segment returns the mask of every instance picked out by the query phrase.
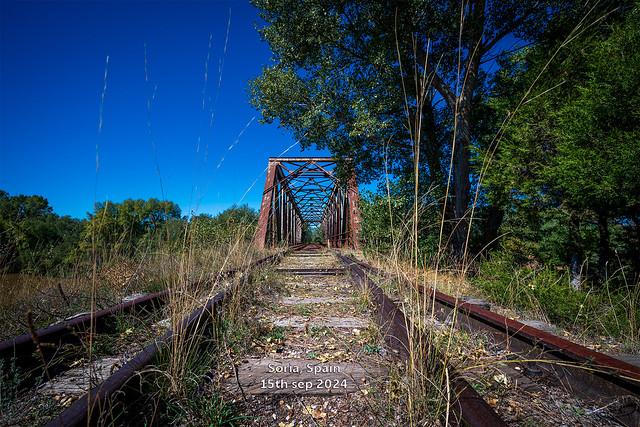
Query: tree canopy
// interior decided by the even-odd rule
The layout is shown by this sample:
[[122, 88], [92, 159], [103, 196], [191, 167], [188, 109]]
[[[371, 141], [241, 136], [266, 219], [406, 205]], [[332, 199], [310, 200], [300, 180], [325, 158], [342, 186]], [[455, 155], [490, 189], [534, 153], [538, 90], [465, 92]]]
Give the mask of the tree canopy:
[[94, 212], [89, 215], [88, 223], [83, 232], [83, 247], [87, 250], [94, 247], [106, 253], [117, 253], [129, 255], [133, 253], [144, 237], [150, 237], [152, 233], [159, 231], [164, 225], [173, 220], [179, 220], [181, 216], [181, 211], [177, 204], [169, 201], [162, 201], [152, 198], [147, 200], [137, 199], [127, 199], [120, 203], [112, 202], [97, 203]]
[[61, 268], [68, 266], [73, 260], [73, 254], [79, 241], [83, 225], [82, 221], [66, 216], [61, 217], [53, 213], [53, 209], [45, 198], [35, 195], [31, 196], [23, 195], [10, 196], [7, 192], [0, 190], [0, 270], [6, 270], [11, 272], [20, 271], [35, 273], [56, 272]]
[[447, 217], [458, 223], [454, 249], [461, 250], [472, 189], [471, 149], [483, 131], [481, 124], [491, 64], [498, 57], [507, 53], [517, 43], [535, 42], [558, 28], [558, 21], [569, 27], [587, 10], [579, 2], [483, 0], [465, 2], [428, 0], [369, 2], [345, 1], [323, 1], [253, 0], [267, 25], [260, 30], [273, 51], [274, 61], [251, 85], [253, 103], [261, 112], [264, 121], [277, 123], [292, 131], [303, 147], [329, 148], [334, 155], [354, 158], [360, 181], [377, 179], [384, 171], [383, 162], [388, 160], [390, 172], [396, 175], [413, 173], [412, 162], [419, 158], [420, 179], [425, 187], [437, 185], [441, 204], [450, 171], [453, 178]]
[[[487, 172], [486, 183], [492, 190], [491, 198], [503, 200], [510, 208], [510, 221], [514, 234], [527, 235], [523, 228], [539, 229], [536, 252], [546, 261], [575, 262], [582, 264], [591, 260], [603, 279], [621, 263], [632, 265], [637, 276], [639, 272], [637, 242], [640, 206], [640, 171], [637, 166], [640, 158], [640, 98], [638, 94], [640, 61], [637, 46], [640, 39], [640, 11], [637, 6], [625, 13], [622, 23], [601, 23], [584, 36], [573, 41], [560, 52], [556, 61], [543, 72], [544, 78], [526, 103], [513, 114], [497, 147], [492, 165]], [[504, 118], [506, 112], [534, 81], [548, 62], [547, 46], [536, 46], [507, 59], [495, 81], [495, 94], [488, 103]], [[607, 267], [611, 254], [611, 233], [616, 239], [617, 265]]]

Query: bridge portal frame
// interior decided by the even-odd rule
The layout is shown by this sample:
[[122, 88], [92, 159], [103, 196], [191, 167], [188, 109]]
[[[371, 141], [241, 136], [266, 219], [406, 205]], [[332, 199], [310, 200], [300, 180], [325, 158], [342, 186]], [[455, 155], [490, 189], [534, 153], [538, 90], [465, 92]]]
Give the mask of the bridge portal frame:
[[269, 159], [261, 206], [254, 241], [255, 247], [262, 249], [282, 243], [291, 245], [302, 243], [304, 225], [317, 225], [322, 231], [328, 247], [347, 247], [358, 250], [361, 222], [359, 207], [359, 196], [355, 172], [351, 173], [345, 183], [341, 182], [335, 174], [336, 159], [329, 157], [275, 157]]

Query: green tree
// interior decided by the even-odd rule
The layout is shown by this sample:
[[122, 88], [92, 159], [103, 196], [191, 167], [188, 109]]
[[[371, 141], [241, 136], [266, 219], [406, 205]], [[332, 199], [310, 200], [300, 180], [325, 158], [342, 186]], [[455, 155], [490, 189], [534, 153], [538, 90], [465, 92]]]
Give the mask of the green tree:
[[46, 199], [40, 196], [30, 196], [22, 195], [10, 196], [7, 192], [0, 190], [0, 268], [15, 272], [19, 271], [35, 273], [59, 273], [73, 261], [73, 253], [79, 240], [82, 227], [82, 221], [66, 216], [61, 217], [56, 215]]
[[383, 160], [389, 158], [392, 174], [411, 174], [413, 158], [419, 156], [426, 186], [438, 185], [442, 195], [446, 186], [450, 155], [453, 151], [453, 186], [446, 215], [460, 226], [455, 227], [454, 249], [460, 253], [466, 234], [466, 215], [469, 207], [472, 171], [470, 167], [471, 149], [477, 138], [478, 110], [489, 75], [482, 66], [509, 47], [503, 41], [507, 36], [534, 42], [557, 16], [573, 13], [579, 17], [583, 10], [570, 1], [550, 1], [530, 2], [499, 0], [474, 0], [467, 2], [431, 0], [367, 2], [335, 0], [253, 0], [267, 25], [260, 30], [274, 54], [274, 64], [264, 69], [262, 75], [251, 83], [252, 100], [266, 122], [277, 121], [282, 126], [292, 131], [303, 147], [329, 148], [334, 155], [354, 158], [360, 181], [365, 182], [380, 176]]
[[[545, 262], [556, 261], [572, 265], [575, 286], [579, 283], [578, 273], [583, 261], [594, 259], [601, 280], [607, 279], [611, 251], [612, 229], [618, 241], [616, 251], [634, 272], [636, 279], [640, 271], [637, 246], [640, 205], [640, 171], [637, 165], [640, 158], [640, 78], [637, 71], [640, 67], [640, 55], [636, 47], [640, 41], [639, 10], [637, 6], [630, 10], [621, 9], [617, 17], [618, 23], [603, 22], [587, 35], [575, 39], [560, 52], [558, 60], [543, 73], [543, 80], [529, 100], [514, 114], [498, 147], [494, 161], [487, 174], [487, 183], [493, 190], [491, 197], [509, 200], [512, 233], [521, 233], [528, 227], [535, 255]], [[513, 106], [539, 74], [547, 62], [548, 46], [538, 46], [510, 58], [498, 77], [492, 104], [502, 115]]]
[[232, 242], [237, 239], [251, 239], [254, 233], [258, 215], [256, 211], [246, 205], [237, 206], [235, 205], [214, 216], [203, 214], [196, 216], [191, 219], [190, 227], [191, 241], [197, 245], [213, 245], [225, 242]]
[[82, 246], [83, 252], [95, 248], [103, 256], [116, 254], [128, 256], [133, 255], [140, 244], [152, 237], [157, 237], [167, 223], [174, 220], [180, 220], [181, 212], [177, 204], [169, 201], [162, 201], [152, 198], [147, 200], [137, 199], [127, 199], [120, 203], [108, 202], [96, 204], [94, 213], [90, 214], [88, 222], [84, 229]]

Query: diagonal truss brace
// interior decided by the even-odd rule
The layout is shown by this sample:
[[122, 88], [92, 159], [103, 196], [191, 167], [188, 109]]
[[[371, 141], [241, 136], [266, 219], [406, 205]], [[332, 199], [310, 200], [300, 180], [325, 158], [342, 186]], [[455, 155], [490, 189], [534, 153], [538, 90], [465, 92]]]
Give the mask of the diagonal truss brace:
[[301, 243], [303, 238], [303, 229], [311, 227], [319, 227], [328, 246], [337, 247], [347, 246], [353, 248], [359, 248], [360, 218], [358, 203], [359, 198], [355, 174], [350, 175], [346, 183], [340, 183], [335, 173], [336, 163], [334, 158], [270, 158], [254, 243], [259, 248], [278, 245], [282, 243], [291, 244]]

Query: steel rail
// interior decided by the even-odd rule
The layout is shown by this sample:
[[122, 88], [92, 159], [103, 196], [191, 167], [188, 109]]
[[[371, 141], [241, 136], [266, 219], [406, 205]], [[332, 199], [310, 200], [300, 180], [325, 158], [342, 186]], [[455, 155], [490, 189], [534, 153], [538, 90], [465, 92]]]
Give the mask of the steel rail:
[[[344, 255], [337, 251], [333, 251], [336, 255], [359, 283], [370, 290], [377, 307], [377, 321], [384, 331], [387, 343], [407, 360], [411, 357], [411, 348], [421, 344], [429, 345], [425, 336], [410, 337], [408, 331], [417, 331], [410, 320], [403, 312], [366, 273], [365, 267], [350, 257]], [[457, 425], [462, 425], [472, 427], [498, 427], [507, 425], [493, 409], [472, 387], [468, 382], [449, 368], [448, 370], [452, 385], [452, 402], [449, 410], [451, 417], [449, 421]], [[429, 348], [427, 351], [436, 364], [438, 368], [443, 369], [441, 358], [434, 349]]]
[[[614, 414], [618, 422], [629, 427], [640, 427], [640, 367], [631, 364], [515, 320], [506, 317], [486, 309], [479, 305], [464, 301], [436, 290], [420, 286], [422, 290], [428, 292], [435, 306], [434, 316], [441, 321], [454, 321], [456, 327], [471, 332], [483, 331], [491, 336], [494, 343], [526, 360], [531, 360], [536, 362], [528, 362], [529, 368], [534, 367], [553, 377], [557, 378], [563, 386], [577, 396], [606, 404], [625, 401]], [[350, 260], [374, 275], [390, 277], [389, 273], [349, 257]], [[399, 278], [409, 284], [407, 279]]]
[[[142, 296], [90, 313], [82, 314], [55, 324], [35, 331], [38, 345], [29, 332], [0, 342], [0, 359], [4, 366], [14, 366], [27, 374], [20, 383], [18, 388], [23, 389], [33, 385], [35, 378], [40, 376], [46, 371], [49, 379], [66, 370], [59, 354], [59, 349], [66, 344], [77, 345], [81, 344], [81, 334], [89, 332], [93, 325], [93, 333], [109, 332], [112, 327], [113, 319], [118, 315], [158, 310], [168, 302], [170, 290], [162, 291]], [[230, 269], [220, 273], [214, 277], [207, 279], [194, 281], [190, 286], [194, 287], [210, 285], [224, 278], [230, 277], [249, 269], [254, 268], [261, 263], [270, 261], [275, 255], [255, 261], [244, 269]], [[43, 366], [42, 358], [35, 353], [41, 351], [47, 366]]]
[[[109, 377], [76, 400], [67, 408], [55, 418], [46, 424], [46, 427], [72, 427], [96, 424], [104, 414], [110, 414], [117, 401], [123, 402], [127, 393], [132, 391], [139, 392], [142, 382], [142, 376], [144, 369], [152, 363], [163, 350], [170, 348], [174, 340], [178, 337], [182, 339], [189, 337], [204, 326], [210, 325], [208, 319], [215, 319], [223, 302], [231, 296], [230, 290], [225, 290], [218, 293], [207, 301], [204, 306], [197, 309], [179, 323], [175, 331], [171, 330], [148, 345]], [[281, 252], [258, 260], [250, 264], [244, 271], [249, 271], [266, 263], [270, 263], [281, 258], [285, 252]], [[294, 250], [305, 245], [296, 245], [287, 251]], [[133, 380], [137, 384], [129, 384]]]

